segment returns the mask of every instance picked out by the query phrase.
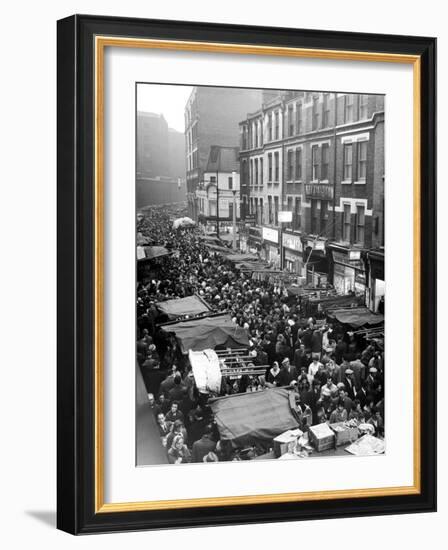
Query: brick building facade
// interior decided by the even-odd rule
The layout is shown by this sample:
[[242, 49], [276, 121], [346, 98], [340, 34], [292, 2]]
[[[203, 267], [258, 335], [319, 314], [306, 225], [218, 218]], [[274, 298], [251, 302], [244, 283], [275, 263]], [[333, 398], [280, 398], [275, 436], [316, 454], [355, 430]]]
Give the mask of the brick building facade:
[[223, 88], [201, 86], [194, 87], [185, 107], [186, 166], [187, 194], [189, 215], [197, 221], [199, 212], [196, 192], [200, 183], [203, 179], [212, 146], [239, 147], [239, 136], [238, 123], [245, 117], [247, 112], [259, 108], [262, 102], [262, 91], [253, 89]]
[[[255, 218], [252, 241], [248, 243], [250, 249], [261, 252], [266, 259], [316, 283], [331, 282], [340, 293], [353, 292], [364, 295], [367, 303], [374, 310], [378, 309], [384, 289], [384, 96], [337, 93], [309, 92], [279, 92], [255, 112], [249, 114], [240, 124], [241, 151], [240, 156], [242, 214]], [[290, 220], [282, 224], [280, 212], [289, 212]]]

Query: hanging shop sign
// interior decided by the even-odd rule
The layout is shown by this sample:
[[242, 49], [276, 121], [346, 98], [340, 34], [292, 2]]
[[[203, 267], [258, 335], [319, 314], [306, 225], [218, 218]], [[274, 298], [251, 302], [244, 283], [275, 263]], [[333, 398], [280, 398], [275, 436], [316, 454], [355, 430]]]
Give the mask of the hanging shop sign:
[[262, 236], [263, 240], [265, 240], [278, 244], [278, 230], [266, 227], [262, 227]]
[[278, 214], [278, 221], [281, 223], [288, 223], [292, 222], [292, 212], [290, 211], [279, 211]]
[[301, 238], [298, 236], [292, 235], [285, 233], [283, 233], [283, 245], [284, 247], [298, 252], [302, 252], [303, 250], [303, 244]]
[[[345, 266], [364, 271], [364, 267], [363, 263], [360, 258], [360, 251], [351, 250], [347, 252], [347, 254], [339, 252], [333, 251], [333, 258], [334, 262]], [[350, 253], [354, 253], [351, 258]]]
[[324, 240], [320, 240], [308, 239], [306, 242], [306, 246], [309, 247], [310, 247], [314, 250], [320, 250], [325, 251], [325, 242]]

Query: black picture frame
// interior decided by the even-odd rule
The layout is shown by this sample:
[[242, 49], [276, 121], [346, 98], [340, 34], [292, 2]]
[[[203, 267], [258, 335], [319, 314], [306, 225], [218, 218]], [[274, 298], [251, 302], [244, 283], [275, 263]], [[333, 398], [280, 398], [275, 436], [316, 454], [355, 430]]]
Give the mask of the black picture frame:
[[[58, 356], [57, 409], [58, 423], [57, 490], [58, 494], [57, 527], [72, 534], [299, 520], [426, 512], [436, 511], [436, 38], [263, 27], [77, 15], [58, 21], [57, 30], [58, 151], [57, 156], [58, 206]], [[143, 510], [95, 513], [94, 423], [95, 405], [94, 376], [94, 270], [95, 262], [94, 229], [95, 220], [94, 195], [95, 130], [94, 125], [94, 38], [98, 35], [250, 44], [284, 47], [419, 55], [421, 59], [421, 290], [421, 356], [424, 360], [421, 372], [421, 490], [419, 494], [316, 501], [290, 502], [147, 511]]]

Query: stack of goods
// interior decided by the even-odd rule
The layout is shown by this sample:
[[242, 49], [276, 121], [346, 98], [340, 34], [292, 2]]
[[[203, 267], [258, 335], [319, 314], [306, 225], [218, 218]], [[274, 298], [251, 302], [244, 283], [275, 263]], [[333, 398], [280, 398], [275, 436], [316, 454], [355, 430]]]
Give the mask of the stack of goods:
[[343, 445], [347, 443], [351, 443], [357, 440], [359, 436], [358, 424], [356, 420], [352, 419], [344, 422], [330, 424], [330, 427], [333, 431], [335, 435], [335, 445], [339, 446]]
[[276, 458], [277, 458], [287, 453], [294, 453], [297, 446], [297, 442], [299, 438], [304, 434], [300, 429], [295, 429], [293, 430], [288, 430], [273, 439], [274, 447], [274, 451]]
[[335, 434], [331, 428], [329, 427], [327, 423], [323, 423], [310, 427], [308, 434], [310, 443], [318, 452], [323, 451], [334, 448], [335, 444]]
[[373, 456], [385, 453], [385, 444], [384, 440], [375, 437], [369, 434], [365, 434], [359, 439], [354, 443], [353, 443], [344, 450], [350, 453], [357, 456]]

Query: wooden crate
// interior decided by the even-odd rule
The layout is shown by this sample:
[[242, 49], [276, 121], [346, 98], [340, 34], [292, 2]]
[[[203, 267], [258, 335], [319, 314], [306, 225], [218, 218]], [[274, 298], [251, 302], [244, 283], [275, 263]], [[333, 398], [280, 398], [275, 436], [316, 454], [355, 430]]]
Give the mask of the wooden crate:
[[338, 423], [330, 424], [330, 427], [333, 431], [335, 435], [335, 445], [339, 446], [356, 441], [359, 436], [359, 431], [357, 427], [348, 427], [342, 422]]
[[280, 435], [273, 439], [274, 447], [274, 453], [277, 458], [288, 452], [292, 446], [294, 446], [299, 438], [304, 434], [300, 429], [295, 429], [293, 430], [288, 430]]
[[310, 444], [319, 452], [330, 449], [335, 447], [335, 435], [333, 431], [325, 422], [321, 424], [315, 425], [310, 427], [308, 434]]

